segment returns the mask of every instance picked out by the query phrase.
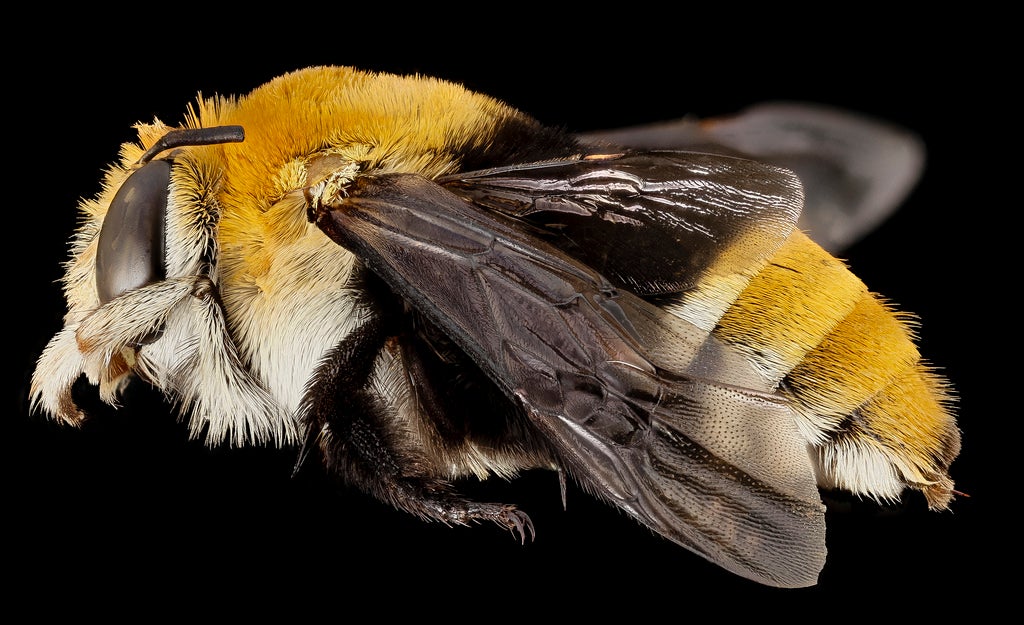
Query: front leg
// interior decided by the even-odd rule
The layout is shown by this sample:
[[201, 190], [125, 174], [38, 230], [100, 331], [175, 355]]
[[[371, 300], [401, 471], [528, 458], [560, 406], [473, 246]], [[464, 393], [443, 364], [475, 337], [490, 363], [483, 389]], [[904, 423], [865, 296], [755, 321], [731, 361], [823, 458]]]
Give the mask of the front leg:
[[533, 524], [526, 514], [511, 505], [475, 502], [457, 493], [449, 481], [438, 476], [434, 461], [411, 440], [391, 415], [391, 402], [401, 390], [395, 382], [390, 389], [373, 377], [389, 341], [394, 339], [380, 315], [371, 314], [369, 319], [350, 334], [329, 353], [316, 370], [300, 406], [299, 415], [308, 435], [299, 462], [318, 448], [328, 473], [394, 507], [424, 519], [454, 525], [466, 525], [480, 520], [491, 521], [509, 530], [523, 542], [534, 535]]

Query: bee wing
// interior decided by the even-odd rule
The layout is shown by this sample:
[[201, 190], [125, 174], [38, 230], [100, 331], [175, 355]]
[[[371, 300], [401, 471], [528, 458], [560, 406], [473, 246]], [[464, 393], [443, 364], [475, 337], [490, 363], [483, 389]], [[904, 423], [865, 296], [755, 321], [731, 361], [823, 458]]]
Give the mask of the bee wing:
[[687, 152], [647, 152], [593, 157], [569, 161], [502, 168], [458, 174], [439, 180], [441, 184], [485, 208], [505, 214], [537, 227], [534, 233], [626, 288], [641, 296], [683, 292], [693, 289], [698, 283], [760, 265], [778, 249], [797, 223], [803, 199], [799, 180], [789, 171], [750, 160]]
[[734, 115], [707, 119], [686, 118], [665, 122], [580, 134], [584, 142], [648, 150], [696, 150], [744, 156], [786, 167], [796, 172], [805, 187], [806, 200], [799, 225], [820, 245], [833, 254], [838, 253], [872, 230], [895, 210], [915, 187], [923, 170], [926, 151], [922, 140], [908, 129], [850, 111], [816, 104], [793, 102], [769, 102], [748, 108]]
[[[343, 195], [314, 207], [314, 217], [321, 230], [352, 252], [464, 350], [524, 411], [553, 444], [573, 475], [585, 488], [611, 501], [653, 530], [737, 574], [777, 587], [814, 585], [825, 558], [824, 508], [818, 496], [811, 463], [790, 411], [779, 399], [757, 387], [757, 376], [744, 368], [746, 361], [707, 335], [629, 293], [616, 289], [599, 274], [499, 215], [491, 215], [435, 183], [410, 174], [358, 178]], [[655, 355], [653, 340], [675, 356]]]

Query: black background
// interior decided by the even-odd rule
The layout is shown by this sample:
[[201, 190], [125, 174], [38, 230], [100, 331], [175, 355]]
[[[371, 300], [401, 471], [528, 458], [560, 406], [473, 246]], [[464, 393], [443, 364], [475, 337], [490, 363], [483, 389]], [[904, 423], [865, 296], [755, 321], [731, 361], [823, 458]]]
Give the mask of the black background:
[[[808, 615], [869, 615], [902, 607], [923, 617], [941, 616], [952, 604], [985, 611], [1002, 597], [994, 561], [1015, 565], [1018, 538], [995, 521], [1014, 493], [997, 490], [998, 447], [1013, 444], [1015, 412], [997, 392], [1001, 355], [1015, 359], [1018, 313], [992, 284], [1006, 272], [998, 233], [1011, 225], [998, 154], [985, 145], [990, 138], [1006, 145], [1001, 53], [986, 42], [969, 49], [958, 35], [974, 31], [972, 19], [928, 27], [882, 15], [793, 16], [787, 27], [759, 15], [663, 15], [640, 11], [581, 23], [524, 12], [456, 26], [454, 15], [409, 15], [395, 6], [367, 16], [281, 6], [281, 17], [256, 26], [240, 21], [235, 27], [184, 12], [106, 29], [73, 26], [59, 33], [40, 29], [34, 47], [8, 51], [16, 66], [8, 78], [8, 160], [8, 260], [8, 377], [4, 498], [10, 590], [41, 614], [64, 607], [115, 614], [137, 610], [269, 610], [280, 603], [322, 609], [324, 617], [342, 619], [366, 609], [453, 619], [528, 618], [534, 613], [683, 618], [707, 609], [726, 615], [745, 610], [806, 610]], [[922, 318], [922, 353], [945, 370], [958, 389], [964, 448], [952, 471], [962, 492], [948, 513], [930, 513], [917, 495], [886, 506], [839, 496], [829, 500], [829, 559], [817, 587], [796, 591], [771, 590], [728, 575], [573, 489], [563, 512], [554, 475], [535, 475], [487, 485], [488, 495], [521, 505], [537, 524], [537, 541], [524, 547], [496, 527], [451, 528], [419, 522], [352, 491], [337, 492], [313, 475], [289, 477], [294, 450], [208, 448], [192, 440], [157, 394], [136, 387], [118, 411], [97, 404], [87, 388], [78, 396], [95, 417], [78, 431], [28, 415], [27, 386], [35, 358], [61, 323], [64, 305], [57, 281], [76, 220], [77, 199], [97, 193], [102, 168], [133, 135], [131, 124], [157, 116], [174, 125], [197, 93], [243, 93], [278, 74], [312, 64], [349, 64], [369, 69], [438, 75], [503, 99], [548, 123], [583, 131], [695, 115], [724, 114], [766, 99], [799, 99], [835, 104], [897, 122], [921, 134], [930, 152], [925, 177], [899, 213], [844, 255], [869, 286]]]

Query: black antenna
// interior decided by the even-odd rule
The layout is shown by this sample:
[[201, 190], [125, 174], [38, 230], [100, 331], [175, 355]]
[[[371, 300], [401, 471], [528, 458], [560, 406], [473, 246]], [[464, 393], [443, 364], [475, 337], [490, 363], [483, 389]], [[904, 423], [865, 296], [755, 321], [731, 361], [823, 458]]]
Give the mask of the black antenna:
[[235, 125], [204, 128], [174, 130], [167, 133], [142, 155], [136, 164], [145, 164], [158, 154], [166, 150], [184, 146], [210, 145], [214, 144], [242, 142], [244, 138], [244, 130], [242, 126]]

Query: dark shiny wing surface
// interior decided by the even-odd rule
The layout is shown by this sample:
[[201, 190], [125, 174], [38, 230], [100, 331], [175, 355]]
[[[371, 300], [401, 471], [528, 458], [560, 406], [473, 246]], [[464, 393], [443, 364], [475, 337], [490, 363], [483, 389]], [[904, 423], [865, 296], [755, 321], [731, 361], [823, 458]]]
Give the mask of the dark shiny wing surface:
[[749, 160], [709, 154], [681, 152], [647, 152], [586, 158], [457, 174], [438, 181], [448, 189], [473, 201], [479, 206], [509, 215], [535, 226], [537, 235], [598, 271], [615, 283], [643, 296], [687, 291], [712, 276], [733, 274], [745, 268], [757, 267], [775, 252], [796, 225], [802, 204], [802, 191], [797, 177], [785, 169]]
[[924, 167], [926, 149], [921, 139], [908, 129], [855, 112], [822, 105], [798, 102], [769, 102], [750, 107], [736, 114], [708, 119], [686, 118], [664, 122], [584, 133], [579, 136], [586, 142], [642, 150], [692, 150], [746, 156], [793, 170], [805, 186], [805, 206], [798, 224], [822, 247], [834, 254], [840, 252], [874, 228], [898, 207], [917, 184]]
[[[824, 562], [824, 513], [805, 446], [786, 406], [770, 394], [741, 387], [745, 380], [757, 380], [724, 346], [709, 350], [696, 331], [631, 294], [617, 290], [599, 274], [497, 216], [486, 215], [460, 197], [427, 180], [409, 174], [357, 179], [344, 196], [314, 209], [317, 225], [337, 242], [354, 252], [377, 274], [448, 335], [527, 413], [535, 425], [555, 444], [571, 473], [588, 489], [619, 506], [648, 527], [735, 573], [773, 586], [813, 585]], [[679, 347], [675, 357], [648, 357], [646, 343], [654, 340]]]

